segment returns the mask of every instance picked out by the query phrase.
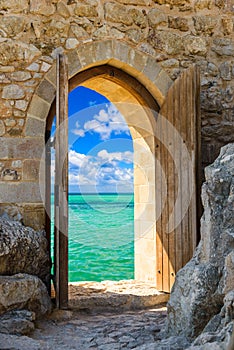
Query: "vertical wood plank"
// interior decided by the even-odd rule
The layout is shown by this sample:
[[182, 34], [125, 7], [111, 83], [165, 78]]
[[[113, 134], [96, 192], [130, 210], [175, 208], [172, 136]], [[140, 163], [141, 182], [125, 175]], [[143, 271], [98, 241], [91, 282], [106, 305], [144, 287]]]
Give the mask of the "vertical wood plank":
[[161, 155], [162, 152], [161, 149], [162, 146], [160, 141], [161, 129], [161, 122], [159, 117], [157, 124], [157, 135], [155, 143], [156, 144], [155, 157], [157, 162], [156, 165], [156, 185], [155, 183], [156, 189], [156, 215], [157, 219], [156, 230], [156, 262], [157, 266], [156, 269], [157, 273], [156, 280], [158, 290], [163, 290], [163, 241], [162, 230], [161, 213], [163, 204], [163, 200], [162, 179]]
[[196, 242], [196, 244], [198, 244], [200, 239], [200, 219], [202, 215], [203, 205], [202, 207], [201, 196], [202, 175], [201, 160], [201, 118], [200, 95], [200, 85], [201, 87], [200, 78], [200, 71], [198, 67], [196, 66], [195, 78], [196, 80], [196, 95], [195, 99], [196, 113], [195, 119], [196, 125], [196, 131], [195, 135], [196, 141], [195, 149], [196, 153], [195, 156], [196, 168], [195, 170], [196, 174], [195, 176], [197, 185], [195, 191], [196, 189], [196, 209], [197, 229], [197, 236], [193, 238]]
[[164, 171], [166, 182], [165, 195], [163, 192], [163, 196], [166, 200], [162, 209], [161, 222], [163, 242], [163, 290], [169, 292], [170, 290], [169, 262], [169, 245], [167, 229], [167, 223], [169, 214], [168, 210], [169, 202], [169, 191], [168, 193], [169, 188], [168, 165], [168, 152], [167, 148], [168, 132], [168, 126], [166, 122], [168, 117], [168, 113], [170, 113], [170, 107], [169, 103], [164, 106], [163, 113], [160, 113], [162, 118], [161, 117], [162, 122], [161, 127], [161, 140], [162, 144], [161, 151], [161, 160], [162, 170]]
[[[45, 138], [45, 142], [46, 146], [45, 149], [45, 228], [47, 241], [48, 247], [47, 245], [48, 252], [50, 259], [50, 269], [52, 264], [51, 263], [51, 153], [50, 138], [51, 134], [50, 130], [46, 130]], [[50, 278], [47, 282], [47, 289], [50, 296], [51, 294], [51, 282]]]
[[56, 266], [55, 270], [56, 288], [56, 303], [57, 307], [63, 309], [68, 307], [68, 74], [66, 57], [62, 55], [58, 55], [57, 60], [57, 83], [56, 106], [56, 127], [55, 150], [56, 154], [55, 163], [55, 240]]
[[[167, 194], [166, 203], [162, 211], [162, 215], [157, 222], [157, 230], [158, 240], [156, 240], [157, 245], [157, 254], [162, 255], [162, 270], [163, 268], [162, 282], [159, 278], [160, 284], [164, 291], [169, 291], [174, 283], [175, 274], [181, 267], [185, 265], [192, 256], [196, 244], [197, 236], [197, 199], [195, 190], [197, 185], [196, 179], [199, 161], [199, 140], [200, 129], [198, 125], [199, 113], [198, 96], [199, 92], [198, 69], [193, 66], [181, 74], [170, 89], [162, 107], [160, 113], [165, 119], [157, 126], [161, 128], [160, 141], [161, 141], [160, 158], [161, 165], [165, 173], [167, 180]], [[169, 218], [172, 223], [174, 222], [174, 227], [168, 231]], [[159, 174], [156, 170], [156, 182], [160, 182]], [[165, 193], [161, 190], [161, 197]], [[175, 204], [178, 210], [174, 211]], [[158, 252], [162, 248], [162, 253]], [[158, 263], [157, 268], [161, 268]]]
[[175, 277], [175, 268], [176, 262], [175, 258], [176, 254], [175, 235], [175, 229], [171, 230], [169, 226], [169, 217], [174, 223], [174, 217], [175, 195], [175, 173], [174, 152], [175, 146], [176, 148], [175, 141], [175, 120], [174, 120], [176, 109], [176, 102], [175, 97], [177, 89], [174, 89], [173, 94], [168, 95], [168, 105], [169, 107], [167, 115], [168, 126], [167, 137], [167, 143], [168, 155], [167, 159], [168, 167], [167, 179], [168, 179], [167, 183], [168, 189], [168, 213], [167, 224], [168, 246], [168, 253], [169, 275], [169, 288], [171, 289], [174, 283]]

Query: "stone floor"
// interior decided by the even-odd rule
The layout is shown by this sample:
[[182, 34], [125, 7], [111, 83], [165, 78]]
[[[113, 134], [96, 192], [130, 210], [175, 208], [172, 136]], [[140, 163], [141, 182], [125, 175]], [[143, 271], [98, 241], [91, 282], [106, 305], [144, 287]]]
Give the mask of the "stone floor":
[[159, 292], [153, 284], [134, 281], [135, 280], [124, 280], [123, 281], [85, 282], [69, 283], [69, 307], [74, 310], [99, 311], [118, 311], [116, 312], [131, 310], [144, 309], [168, 302], [169, 297], [169, 293]]
[[183, 339], [173, 337], [165, 340], [164, 334], [166, 319], [166, 302], [169, 296], [168, 294], [158, 292], [153, 285], [131, 281], [122, 281], [116, 282], [107, 281], [100, 283], [94, 283], [90, 282], [69, 284], [69, 310], [55, 310], [47, 319], [36, 321], [35, 330], [26, 336], [20, 336], [0, 333], [0, 350], [89, 350], [115, 350], [119, 349], [152, 350], [178, 350], [185, 349], [189, 344]]
[[37, 328], [30, 337], [40, 345], [39, 350], [80, 350], [93, 349], [104, 350], [127, 349], [148, 350], [155, 349], [155, 341], [160, 339], [160, 331], [165, 327], [166, 311], [166, 307], [160, 307], [148, 310], [130, 311], [119, 314], [107, 313], [98, 314], [98, 315], [87, 314], [75, 311], [55, 311], [47, 322], [37, 322]]
[[27, 336], [8, 335], [1, 334], [0, 338], [0, 350], [6, 349], [29, 350], [80, 350], [93, 349], [104, 350], [127, 349], [140, 349], [145, 350], [158, 349], [154, 343], [161, 338], [165, 327], [166, 313], [166, 302], [168, 299], [168, 294], [158, 292], [153, 285], [131, 281], [122, 281], [116, 282], [107, 281], [99, 283], [86, 282], [69, 284], [69, 310], [54, 310], [52, 314], [46, 320], [36, 321], [36, 329]]

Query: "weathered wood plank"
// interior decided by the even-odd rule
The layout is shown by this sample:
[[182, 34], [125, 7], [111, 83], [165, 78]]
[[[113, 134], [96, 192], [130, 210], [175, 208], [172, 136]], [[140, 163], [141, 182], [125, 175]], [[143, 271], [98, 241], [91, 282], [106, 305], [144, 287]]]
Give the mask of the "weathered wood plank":
[[[162, 244], [163, 268], [162, 282], [160, 279], [164, 291], [169, 291], [174, 283], [175, 274], [181, 267], [185, 265], [192, 255], [195, 247], [197, 236], [196, 211], [197, 210], [196, 187], [196, 175], [199, 161], [197, 154], [199, 150], [197, 143], [199, 128], [197, 125], [197, 118], [199, 106], [196, 105], [198, 98], [198, 88], [197, 83], [199, 74], [196, 67], [191, 67], [178, 78], [170, 89], [160, 112], [163, 117], [160, 121], [161, 133], [161, 142], [160, 159], [161, 165], [165, 173], [167, 184], [167, 190], [166, 203], [163, 208], [161, 217], [157, 220], [157, 231]], [[159, 181], [159, 175], [156, 171], [156, 182]], [[158, 246], [157, 255], [160, 248], [160, 243]], [[162, 190], [161, 194], [162, 198], [164, 194]], [[161, 268], [158, 264], [156, 268]]]
[[56, 283], [56, 303], [58, 308], [67, 308], [68, 304], [68, 73], [66, 59], [64, 55], [58, 55], [57, 60], [57, 83], [56, 106], [56, 128], [55, 149], [56, 153], [55, 162], [55, 222], [56, 266], [55, 273]]
[[[45, 138], [45, 142], [46, 146], [45, 147], [45, 228], [47, 241], [48, 247], [47, 245], [48, 252], [50, 259], [50, 265], [51, 263], [51, 155], [50, 138], [51, 134], [50, 130], [46, 130]], [[49, 279], [47, 286], [47, 289], [50, 296], [51, 294], [51, 282]]]
[[174, 226], [172, 230], [169, 226], [169, 218], [173, 223], [174, 221], [175, 194], [175, 174], [174, 151], [175, 147], [176, 149], [175, 140], [175, 130], [174, 126], [175, 122], [175, 115], [176, 109], [175, 98], [177, 89], [175, 87], [172, 92], [168, 98], [168, 104], [170, 107], [168, 110], [167, 119], [168, 123], [167, 140], [168, 158], [167, 156], [168, 168], [168, 172], [167, 176], [168, 182], [168, 213], [167, 224], [168, 246], [168, 253], [169, 275], [169, 286], [170, 290], [174, 283], [175, 277], [175, 258], [176, 254], [175, 235], [175, 231]]
[[156, 146], [155, 151], [156, 167], [155, 171], [156, 181], [155, 185], [156, 191], [156, 216], [157, 220], [156, 231], [156, 266], [157, 264], [156, 271], [157, 271], [156, 280], [158, 291], [163, 289], [162, 281], [163, 273], [163, 256], [162, 251], [163, 253], [162, 229], [161, 222], [160, 218], [162, 209], [162, 179], [161, 156], [161, 147], [162, 147], [160, 139], [161, 131], [161, 123], [157, 121], [156, 132], [156, 137], [155, 144]]

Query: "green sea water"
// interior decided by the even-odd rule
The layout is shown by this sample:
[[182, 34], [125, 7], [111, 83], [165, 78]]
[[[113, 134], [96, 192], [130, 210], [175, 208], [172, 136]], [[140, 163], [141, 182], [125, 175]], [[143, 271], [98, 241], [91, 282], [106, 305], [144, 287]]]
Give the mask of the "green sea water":
[[98, 281], [109, 280], [134, 279], [134, 199], [132, 194], [69, 194], [69, 281]]

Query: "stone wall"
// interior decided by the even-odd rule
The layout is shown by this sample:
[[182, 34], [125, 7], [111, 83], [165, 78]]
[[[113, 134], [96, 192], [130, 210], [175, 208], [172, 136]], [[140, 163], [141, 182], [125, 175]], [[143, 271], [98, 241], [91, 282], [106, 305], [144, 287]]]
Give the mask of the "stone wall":
[[[201, 67], [202, 146], [203, 166], [211, 163], [217, 155], [222, 145], [233, 141], [234, 136], [234, 36], [233, 32], [234, 8], [231, 0], [122, 0], [115, 1], [101, 0], [51, 0], [14, 0], [16, 1], [0, 0], [0, 104], [1, 108], [0, 121], [0, 212], [7, 207], [8, 212], [23, 216], [25, 224], [29, 224], [38, 229], [43, 221], [43, 209], [37, 184], [38, 180], [38, 167], [44, 140], [44, 129], [41, 125], [39, 116], [31, 122], [30, 115], [30, 102], [35, 93], [51, 100], [54, 96], [54, 90], [45, 84], [39, 86], [45, 74], [49, 74], [57, 52], [62, 49], [69, 52], [82, 46], [83, 42], [96, 41], [110, 38], [127, 43], [132, 47], [153, 57], [173, 80], [183, 71], [195, 62]], [[14, 209], [6, 203], [18, 202]], [[35, 129], [40, 136], [35, 137]], [[13, 199], [9, 193], [14, 193]], [[34, 215], [35, 209], [39, 215]], [[19, 188], [18, 183], [23, 183]]]

